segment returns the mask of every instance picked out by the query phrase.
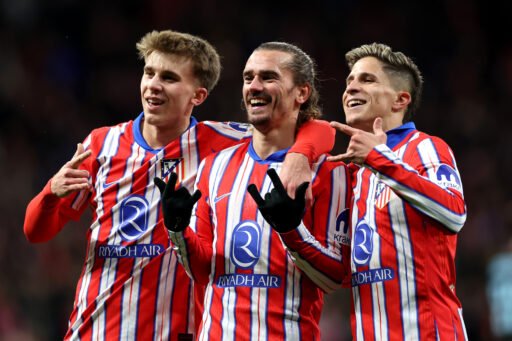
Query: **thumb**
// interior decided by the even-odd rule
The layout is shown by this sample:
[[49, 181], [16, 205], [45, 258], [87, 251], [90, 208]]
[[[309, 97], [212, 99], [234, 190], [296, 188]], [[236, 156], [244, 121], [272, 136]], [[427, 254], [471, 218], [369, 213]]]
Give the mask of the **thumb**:
[[381, 117], [378, 117], [374, 120], [373, 125], [373, 131], [375, 135], [380, 135], [384, 134], [383, 128], [382, 127], [383, 121]]
[[200, 190], [197, 190], [192, 194], [191, 199], [191, 203], [195, 204], [200, 198], [201, 198], [202, 194]]
[[309, 182], [304, 182], [298, 187], [295, 193], [295, 196], [296, 200], [303, 200], [305, 197], [305, 193], [309, 185]]

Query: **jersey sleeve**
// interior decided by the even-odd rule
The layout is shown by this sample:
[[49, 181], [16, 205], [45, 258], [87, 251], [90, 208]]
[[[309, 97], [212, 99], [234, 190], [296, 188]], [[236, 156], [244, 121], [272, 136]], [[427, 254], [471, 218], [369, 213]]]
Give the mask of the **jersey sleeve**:
[[424, 214], [440, 223], [455, 234], [461, 230], [466, 219], [466, 207], [463, 195], [463, 190], [459, 172], [452, 151], [445, 142], [438, 138], [428, 137], [420, 140], [407, 158], [409, 163], [405, 163], [399, 156], [384, 144], [376, 146], [368, 155], [365, 163], [378, 179], [388, 186], [400, 197]]
[[211, 270], [211, 262], [213, 251], [213, 235], [210, 210], [208, 191], [208, 180], [206, 174], [203, 175], [205, 160], [200, 165], [196, 182], [195, 188], [201, 191], [202, 195], [196, 204], [193, 211], [190, 226], [181, 232], [175, 232], [169, 231], [169, 235], [178, 259], [191, 279], [200, 284], [207, 284], [208, 282]]
[[340, 163], [335, 167], [327, 167], [319, 173], [313, 181], [313, 189], [315, 201], [313, 207], [307, 212], [301, 225], [296, 229], [289, 232], [280, 234], [281, 239], [294, 262], [319, 288], [328, 293], [340, 288], [350, 270], [350, 240], [348, 226], [350, 195], [351, 189], [349, 175], [345, 165]]
[[327, 121], [321, 120], [310, 120], [302, 125], [298, 130], [295, 143], [289, 151], [289, 153], [293, 152], [302, 154], [306, 156], [312, 165], [322, 154], [329, 153], [334, 146], [335, 140], [335, 130]]
[[[31, 200], [27, 207], [24, 223], [24, 233], [27, 239], [31, 242], [44, 242], [50, 240], [61, 231], [65, 224], [71, 220], [77, 221], [85, 210], [87, 206], [87, 200], [90, 195], [90, 191], [84, 190], [72, 193], [63, 198], [59, 198], [51, 192], [51, 183], [52, 179], [50, 179], [45, 186], [42, 191]], [[80, 169], [88, 170], [91, 175], [94, 156], [92, 155], [80, 165]], [[85, 150], [90, 149], [91, 134], [83, 142]]]

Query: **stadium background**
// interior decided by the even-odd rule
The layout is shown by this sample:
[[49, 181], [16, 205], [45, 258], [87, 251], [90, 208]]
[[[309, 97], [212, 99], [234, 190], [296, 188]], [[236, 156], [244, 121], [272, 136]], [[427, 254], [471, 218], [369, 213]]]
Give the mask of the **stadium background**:
[[[245, 120], [240, 107], [243, 65], [252, 50], [263, 41], [281, 40], [298, 44], [315, 59], [318, 65], [325, 119], [344, 121], [340, 98], [347, 73], [344, 61], [345, 51], [364, 43], [383, 42], [414, 57], [424, 74], [425, 84], [423, 103], [415, 120], [418, 128], [445, 139], [454, 150], [462, 176], [469, 212], [468, 220], [459, 237], [457, 264], [458, 277], [457, 290], [463, 305], [469, 340], [492, 340], [489, 303], [486, 293], [488, 263], [499, 252], [512, 252], [512, 208], [510, 175], [512, 170], [510, 102], [512, 95], [512, 43], [509, 29], [512, 7], [511, 1], [492, 2], [472, 0], [374, 2], [349, 0], [325, 0], [305, 2], [258, 1], [243, 5], [238, 1], [154, 0], [150, 1], [2, 0], [0, 6], [0, 243], [0, 340], [58, 340], [64, 332], [85, 250], [85, 233], [89, 215], [82, 222], [69, 225], [51, 243], [31, 245], [25, 240], [22, 230], [25, 208], [28, 202], [72, 155], [76, 146], [92, 128], [133, 119], [140, 111], [139, 84], [143, 63], [137, 59], [135, 44], [145, 32], [155, 29], [173, 29], [199, 35], [214, 43], [223, 58], [223, 70], [220, 82], [207, 101], [194, 112], [199, 119]], [[328, 297], [322, 324], [323, 340], [349, 340], [348, 293], [344, 291]], [[348, 140], [339, 135], [335, 153], [342, 152]], [[512, 295], [512, 289], [503, 293]]]

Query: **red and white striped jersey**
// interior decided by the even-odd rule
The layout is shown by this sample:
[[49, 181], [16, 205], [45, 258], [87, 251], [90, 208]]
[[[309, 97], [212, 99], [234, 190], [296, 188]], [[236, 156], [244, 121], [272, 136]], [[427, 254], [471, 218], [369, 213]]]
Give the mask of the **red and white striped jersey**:
[[379, 145], [370, 152], [363, 167], [351, 165], [354, 196], [351, 215], [352, 255], [351, 259], [353, 311], [352, 318], [353, 336], [355, 340], [467, 340], [459, 301], [455, 292], [455, 258], [457, 234], [466, 220], [466, 211], [461, 180], [452, 151], [444, 141], [416, 130], [414, 123], [410, 122], [389, 132], [387, 145]]
[[[249, 125], [231, 122], [223, 123], [207, 121], [198, 123], [193, 117], [189, 129], [162, 149], [154, 150], [145, 142], [140, 129], [142, 112], [136, 120], [109, 127], [93, 130], [84, 142], [84, 147], [93, 153], [80, 167], [89, 171], [93, 188], [92, 192], [84, 191], [60, 199], [51, 193], [49, 182], [42, 192], [32, 200], [28, 207], [25, 222], [25, 231], [33, 231], [48, 226], [57, 226], [59, 231], [69, 219], [77, 220], [87, 207], [93, 208], [93, 221], [87, 232], [87, 245], [85, 261], [76, 291], [73, 310], [70, 317], [66, 340], [177, 340], [181, 334], [193, 334], [196, 329], [192, 311], [200, 306], [194, 304], [192, 284], [171, 250], [168, 236], [162, 220], [160, 205], [160, 194], [153, 182], [154, 177], [166, 178], [172, 171], [177, 173], [179, 184], [192, 191], [200, 162], [208, 155], [241, 142], [252, 134]], [[324, 152], [333, 146], [334, 134], [314, 147], [312, 151], [308, 149], [318, 137], [318, 133], [325, 135], [332, 130], [326, 122], [318, 122], [299, 132], [303, 137], [303, 145], [294, 145], [294, 149], [316, 159], [316, 150]]]
[[264, 160], [259, 158], [252, 147], [252, 143], [244, 143], [206, 158], [201, 165], [196, 183], [202, 194], [191, 221], [191, 228], [170, 235], [179, 259], [188, 273], [197, 283], [206, 284], [203, 315], [197, 340], [320, 340], [320, 333], [318, 325], [323, 304], [323, 291], [329, 292], [339, 287], [349, 269], [343, 266], [342, 253], [349, 259], [348, 220], [348, 207], [350, 199], [350, 182], [345, 164], [325, 162], [325, 155], [314, 165], [312, 185], [314, 204], [306, 213], [302, 223], [295, 231], [279, 234], [265, 221], [247, 190], [249, 184], [254, 183], [263, 195], [272, 189], [273, 185], [266, 172], [270, 168], [275, 168], [279, 174], [286, 150], [276, 152]]

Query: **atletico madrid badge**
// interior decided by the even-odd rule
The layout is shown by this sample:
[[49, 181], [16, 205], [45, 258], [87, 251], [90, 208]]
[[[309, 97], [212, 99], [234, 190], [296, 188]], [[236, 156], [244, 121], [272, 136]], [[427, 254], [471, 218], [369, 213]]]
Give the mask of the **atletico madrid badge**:
[[161, 178], [164, 179], [175, 169], [177, 165], [181, 162], [182, 158], [176, 158], [174, 159], [162, 159], [161, 162]]
[[375, 206], [379, 209], [381, 209], [385, 207], [391, 199], [392, 191], [389, 187], [384, 185], [385, 184], [380, 183], [378, 186], [376, 193], [375, 200]]

